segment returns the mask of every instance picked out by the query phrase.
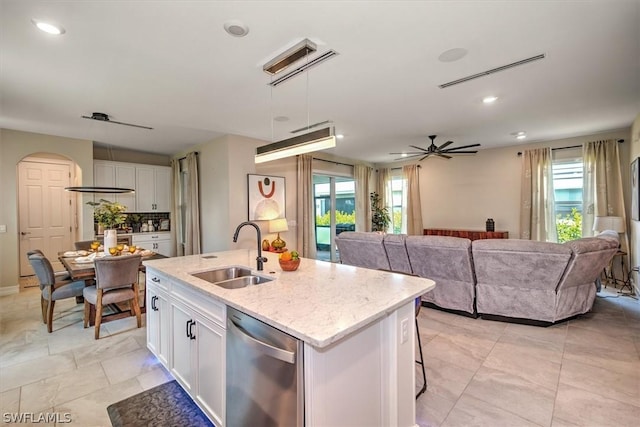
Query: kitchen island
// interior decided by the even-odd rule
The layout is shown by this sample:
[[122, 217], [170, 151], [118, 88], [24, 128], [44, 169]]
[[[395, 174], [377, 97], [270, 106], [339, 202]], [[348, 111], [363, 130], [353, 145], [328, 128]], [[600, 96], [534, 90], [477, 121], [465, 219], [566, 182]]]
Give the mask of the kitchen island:
[[[280, 270], [277, 254], [267, 253], [263, 271], [255, 271], [257, 251], [253, 250], [237, 250], [144, 262], [147, 268], [148, 338], [148, 347], [178, 380], [216, 425], [225, 425], [225, 380], [226, 308], [232, 307], [304, 342], [303, 374], [304, 425], [388, 425], [411, 426], [415, 425], [415, 344], [414, 299], [435, 287], [432, 280], [302, 258], [298, 271], [287, 272]], [[253, 269], [252, 273], [273, 279], [267, 283], [238, 289], [227, 289], [196, 277], [191, 274], [227, 266], [244, 266]]]

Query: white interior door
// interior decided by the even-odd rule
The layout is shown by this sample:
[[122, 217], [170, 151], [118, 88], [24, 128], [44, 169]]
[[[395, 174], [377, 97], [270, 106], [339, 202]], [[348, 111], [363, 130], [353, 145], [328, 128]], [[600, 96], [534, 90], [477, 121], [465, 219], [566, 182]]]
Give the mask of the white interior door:
[[33, 161], [27, 160], [20, 162], [18, 167], [19, 179], [18, 197], [19, 207], [19, 225], [20, 275], [25, 276], [34, 274], [26, 256], [27, 250], [38, 249], [42, 250], [52, 263], [56, 272], [65, 269], [58, 260], [58, 252], [72, 249], [72, 202], [70, 193], [63, 189], [71, 185], [71, 172], [72, 164], [63, 160], [45, 159], [38, 159]]

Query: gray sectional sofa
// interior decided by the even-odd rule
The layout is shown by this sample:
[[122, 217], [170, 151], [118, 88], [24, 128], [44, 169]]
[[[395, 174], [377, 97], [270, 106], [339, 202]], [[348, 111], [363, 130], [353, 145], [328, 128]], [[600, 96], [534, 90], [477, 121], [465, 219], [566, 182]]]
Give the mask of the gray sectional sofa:
[[354, 232], [342, 232], [336, 240], [342, 263], [369, 268], [389, 270], [434, 279], [436, 287], [422, 297], [423, 303], [452, 311], [501, 320], [524, 321], [536, 324], [552, 324], [588, 312], [593, 304], [596, 292], [595, 281], [617, 251], [619, 243], [615, 232], [605, 232], [596, 237], [584, 238], [562, 244], [513, 239], [493, 239], [472, 241], [468, 239], [442, 236], [415, 236]]

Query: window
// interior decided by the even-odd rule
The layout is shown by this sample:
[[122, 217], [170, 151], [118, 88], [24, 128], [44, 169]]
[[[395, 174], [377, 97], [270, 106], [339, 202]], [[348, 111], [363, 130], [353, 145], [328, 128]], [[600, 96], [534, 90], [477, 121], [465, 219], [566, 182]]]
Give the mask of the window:
[[396, 234], [406, 233], [406, 211], [407, 201], [406, 180], [403, 178], [401, 169], [400, 171], [393, 171], [389, 182], [388, 183], [388, 190], [392, 196], [386, 199], [390, 205], [390, 211], [391, 223], [389, 228], [389, 232]]
[[555, 205], [556, 226], [558, 238], [558, 242], [562, 243], [582, 237], [583, 190], [583, 163], [581, 155], [578, 157], [569, 158], [567, 153], [563, 153], [562, 158], [557, 158], [554, 151], [553, 172], [553, 178]]

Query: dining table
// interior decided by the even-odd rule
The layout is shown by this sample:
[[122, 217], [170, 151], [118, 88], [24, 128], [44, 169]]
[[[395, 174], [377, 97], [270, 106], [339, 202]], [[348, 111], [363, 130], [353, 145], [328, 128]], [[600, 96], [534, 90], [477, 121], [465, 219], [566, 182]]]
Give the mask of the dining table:
[[[84, 280], [86, 286], [92, 286], [95, 282], [95, 264], [91, 261], [86, 261], [86, 255], [90, 255], [92, 252], [82, 251], [67, 251], [58, 253], [58, 258], [69, 274], [71, 279], [75, 281]], [[102, 323], [127, 317], [132, 315], [131, 309], [123, 310], [121, 306], [117, 304], [110, 304], [111, 313], [103, 315]], [[141, 251], [142, 261], [167, 258], [167, 256], [149, 251]], [[143, 292], [142, 304], [140, 308], [142, 313], [146, 313], [146, 283]], [[90, 326], [94, 326], [95, 322], [95, 306], [91, 305], [90, 310]], [[145, 265], [141, 264], [139, 268], [139, 272], [146, 273]], [[126, 253], [119, 256], [128, 256]], [[95, 256], [100, 256], [98, 251]]]

